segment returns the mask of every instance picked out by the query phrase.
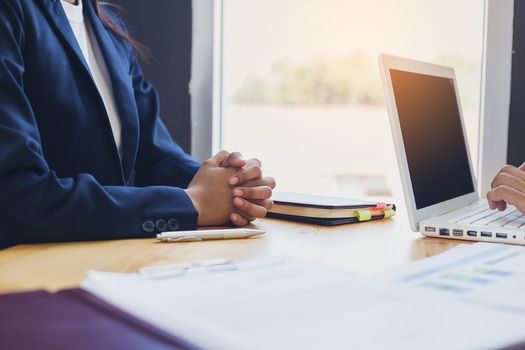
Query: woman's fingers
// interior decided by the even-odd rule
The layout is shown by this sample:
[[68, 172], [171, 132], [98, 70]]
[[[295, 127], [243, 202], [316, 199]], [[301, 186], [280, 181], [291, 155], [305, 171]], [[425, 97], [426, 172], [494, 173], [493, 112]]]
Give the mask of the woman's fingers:
[[273, 189], [276, 187], [276, 182], [274, 178], [270, 177], [263, 177], [263, 178], [255, 180], [249, 181], [242, 186], [245, 187], [252, 187], [267, 186]]
[[268, 211], [273, 208], [274, 204], [273, 200], [269, 199], [264, 199], [266, 200], [251, 200], [249, 201], [264, 208]]
[[268, 210], [270, 210], [273, 206], [273, 201], [270, 199], [253, 199], [247, 200], [239, 197], [235, 197], [233, 201], [234, 207], [236, 208], [234, 212], [230, 215], [230, 219], [233, 224], [237, 226], [244, 226], [253, 221], [257, 218], [261, 218], [266, 216]]
[[276, 185], [275, 180], [270, 177], [262, 178], [261, 162], [255, 158], [244, 160], [239, 152], [232, 152], [220, 165], [224, 167], [233, 167], [240, 168], [239, 172], [229, 179], [229, 184], [233, 186], [238, 186], [233, 191], [234, 198], [233, 201], [235, 211], [230, 214], [230, 220], [236, 226], [244, 226], [257, 218], [261, 218], [266, 216], [267, 212], [273, 205], [273, 201], [270, 200], [272, 194], [272, 190]]
[[264, 200], [261, 202], [253, 201], [249, 201], [239, 197], [235, 197], [233, 200], [234, 207], [242, 211], [247, 217], [262, 218], [266, 216], [268, 208], [270, 208], [274, 204], [269, 200]]
[[229, 167], [240, 168], [244, 167], [247, 163], [247, 162], [243, 157], [241, 153], [237, 152], [233, 152], [225, 159], [224, 159], [220, 165], [222, 167]]
[[245, 216], [237, 212], [233, 212], [235, 213], [230, 214], [230, 219], [233, 224], [233, 225], [241, 227], [247, 225], [251, 220], [244, 217]]
[[249, 222], [253, 221], [257, 218], [261, 218], [265, 217], [268, 211], [272, 208], [274, 204], [271, 199], [261, 200], [245, 200], [241, 198], [235, 197], [234, 202], [235, 212], [241, 216]]
[[216, 154], [211, 158], [207, 160], [206, 159], [203, 163], [204, 166], [216, 167], [221, 166], [221, 164], [227, 160], [230, 154], [227, 150], [222, 150]]
[[253, 199], [258, 200], [262, 200], [271, 198], [272, 194], [272, 188], [269, 186], [259, 186], [255, 187], [238, 187], [233, 190], [233, 195], [237, 197], [242, 197], [249, 200]]
[[[233, 177], [229, 181], [230, 185], [236, 185], [243, 184], [249, 181], [256, 180], [262, 178], [262, 174], [261, 163], [257, 158], [253, 158], [246, 161], [245, 162], [243, 158], [244, 164], [239, 168], [242, 168], [241, 173]], [[240, 154], [238, 152], [233, 152]], [[229, 164], [228, 162], [224, 164]], [[240, 162], [237, 164], [241, 164]]]
[[246, 161], [246, 165], [252, 166], [250, 165], [256, 165], [260, 167], [262, 166], [261, 161], [259, 159], [255, 158], [252, 158]]
[[250, 181], [260, 179], [262, 178], [262, 168], [258, 165], [254, 164], [252, 165], [247, 165], [239, 172], [229, 180], [229, 185], [242, 185]]

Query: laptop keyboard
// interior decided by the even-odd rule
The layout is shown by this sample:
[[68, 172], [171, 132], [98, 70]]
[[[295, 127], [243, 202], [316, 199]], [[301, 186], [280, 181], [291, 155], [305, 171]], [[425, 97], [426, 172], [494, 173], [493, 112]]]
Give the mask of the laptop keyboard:
[[486, 205], [476, 209], [475, 211], [451, 220], [458, 224], [493, 227], [515, 228], [513, 229], [522, 228], [525, 224], [525, 215], [512, 206], [508, 206], [505, 211], [492, 210]]

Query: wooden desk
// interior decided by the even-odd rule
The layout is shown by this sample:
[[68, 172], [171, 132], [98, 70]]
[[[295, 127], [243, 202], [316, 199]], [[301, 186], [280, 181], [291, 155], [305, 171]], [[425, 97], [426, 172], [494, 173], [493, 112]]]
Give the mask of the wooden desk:
[[283, 254], [333, 265], [361, 273], [374, 273], [401, 266], [411, 261], [434, 255], [457, 245], [459, 241], [440, 239], [423, 238], [420, 234], [411, 232], [404, 214], [399, 212], [395, 219], [333, 227], [325, 227], [294, 223], [271, 219], [258, 220], [253, 226], [267, 231], [265, 237], [251, 239], [172, 244], [157, 243], [155, 239], [144, 239], [75, 243], [21, 245], [0, 251], [0, 293], [40, 289], [55, 290], [78, 286], [89, 269], [118, 272], [135, 272], [143, 266], [185, 262], [199, 262], [204, 260], [223, 258], [242, 260]]

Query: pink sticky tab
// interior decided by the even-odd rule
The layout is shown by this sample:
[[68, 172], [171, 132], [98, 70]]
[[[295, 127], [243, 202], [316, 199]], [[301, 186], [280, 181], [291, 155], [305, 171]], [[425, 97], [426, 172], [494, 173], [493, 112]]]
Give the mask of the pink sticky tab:
[[378, 204], [377, 202], [376, 209], [382, 210], [387, 208], [387, 204], [382, 202], [379, 202]]

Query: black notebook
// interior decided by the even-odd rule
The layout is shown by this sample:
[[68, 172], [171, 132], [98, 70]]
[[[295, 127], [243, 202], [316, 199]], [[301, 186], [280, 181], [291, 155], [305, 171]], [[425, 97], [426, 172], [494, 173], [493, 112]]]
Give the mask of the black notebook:
[[395, 215], [396, 208], [394, 204], [382, 203], [338, 197], [333, 197], [281, 192], [275, 192], [272, 198], [274, 202], [274, 207], [268, 212], [268, 217], [276, 218], [300, 222], [330, 226], [375, 220], [390, 218]]

